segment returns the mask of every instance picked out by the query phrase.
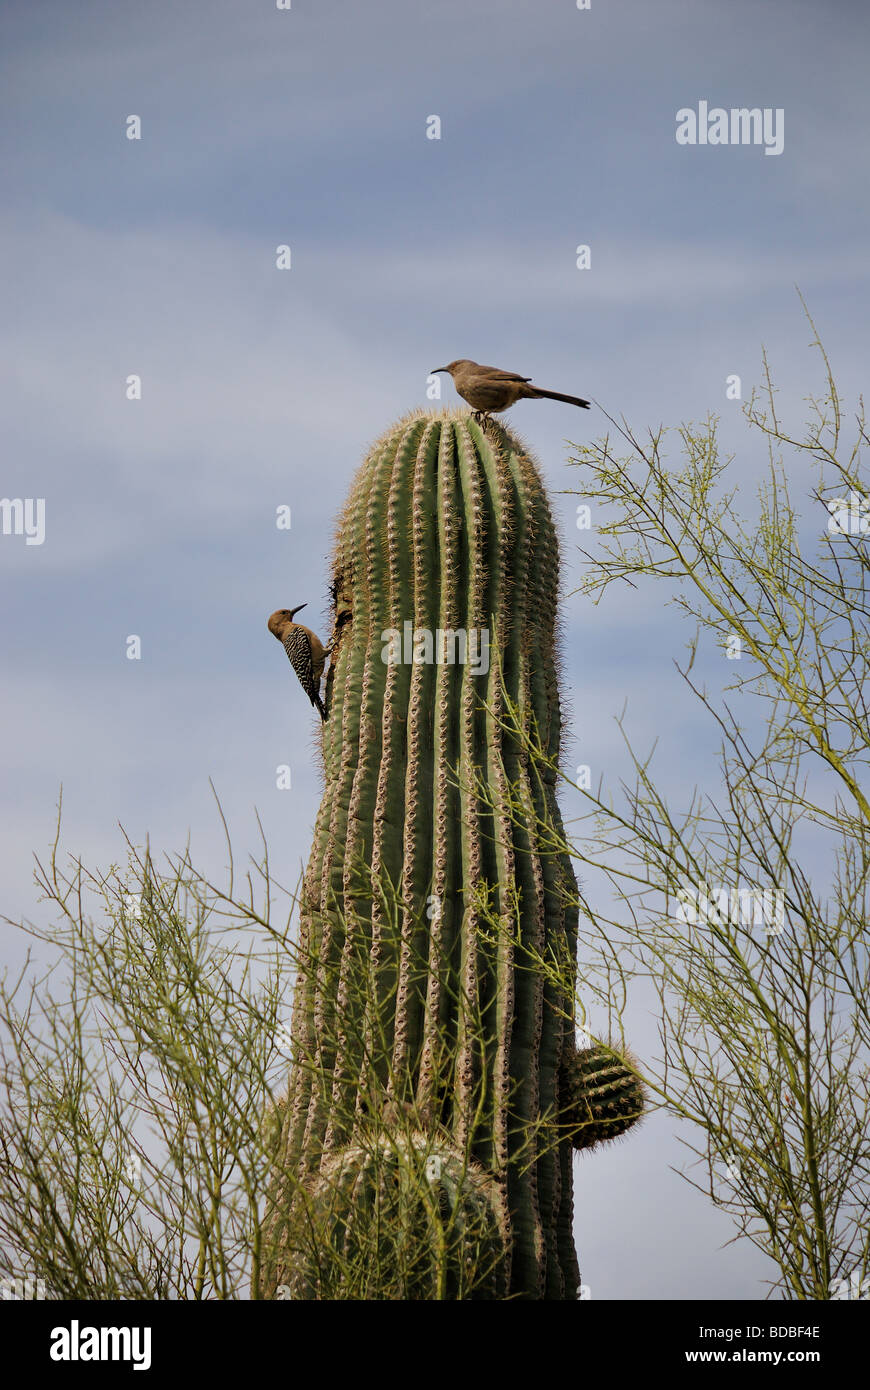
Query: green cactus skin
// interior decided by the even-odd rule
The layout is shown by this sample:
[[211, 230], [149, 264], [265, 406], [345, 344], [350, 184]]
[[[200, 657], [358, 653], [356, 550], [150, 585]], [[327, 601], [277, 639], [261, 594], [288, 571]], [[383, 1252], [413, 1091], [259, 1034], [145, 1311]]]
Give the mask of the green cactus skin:
[[289, 1242], [296, 1249], [286, 1277], [289, 1297], [299, 1299], [497, 1299], [505, 1297], [501, 1202], [496, 1184], [478, 1167], [466, 1163], [447, 1146], [422, 1133], [380, 1136], [333, 1152], [310, 1183], [305, 1202], [296, 1204], [296, 1223]]
[[[508, 696], [550, 757], [558, 760], [561, 726], [555, 639], [559, 575], [557, 539], [539, 472], [518, 439], [494, 423], [484, 432], [466, 412], [415, 413], [397, 424], [373, 447], [356, 477], [338, 527], [333, 573], [334, 647], [327, 683], [328, 718], [322, 730], [325, 786], [305, 881], [293, 1019], [294, 1062], [264, 1238], [260, 1292], [268, 1298], [286, 1277], [293, 1202], [281, 1172], [309, 1191], [341, 1151], [351, 1151], [369, 1121], [366, 1109], [378, 1084], [388, 1099], [413, 1106], [423, 1125], [449, 1134], [453, 1152], [466, 1154], [498, 1185], [508, 1297], [576, 1299], [579, 1277], [572, 1228], [572, 1142], [546, 1123], [565, 1108], [559, 1093], [561, 1062], [573, 1052], [573, 993], [521, 960], [523, 948], [576, 961], [576, 885], [568, 858], [547, 848], [535, 826], [542, 821], [561, 827], [553, 773], [534, 764], [517, 736], [498, 726], [505, 707], [497, 651]], [[384, 631], [413, 629], [490, 631], [490, 671], [474, 676], [470, 664], [384, 662]], [[478, 894], [513, 931], [487, 937]], [[494, 800], [483, 806], [462, 773], [483, 775]], [[393, 913], [378, 887], [389, 881], [403, 904]], [[358, 980], [365, 970], [376, 983], [363, 1004]]]
[[645, 1104], [645, 1094], [636, 1064], [628, 1053], [617, 1054], [615, 1050], [601, 1043], [563, 1056], [560, 1089], [563, 1107], [559, 1120], [570, 1135], [575, 1149], [589, 1149], [623, 1134], [641, 1118]]

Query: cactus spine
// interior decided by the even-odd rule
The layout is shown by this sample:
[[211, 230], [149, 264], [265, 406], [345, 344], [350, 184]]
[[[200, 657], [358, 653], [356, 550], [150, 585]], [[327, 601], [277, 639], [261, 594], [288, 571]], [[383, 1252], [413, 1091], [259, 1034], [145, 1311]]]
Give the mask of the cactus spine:
[[[506, 698], [549, 757], [558, 759], [561, 726], [555, 644], [559, 565], [556, 535], [538, 470], [516, 438], [497, 426], [485, 432], [463, 412], [417, 413], [393, 428], [371, 451], [352, 486], [338, 529], [333, 575], [334, 625], [323, 741], [325, 787], [304, 887], [300, 965], [294, 1002], [294, 1058], [267, 1223], [261, 1291], [269, 1295], [300, 1263], [293, 1212], [323, 1209], [323, 1184], [332, 1174], [345, 1201], [371, 1188], [371, 1149], [362, 1144], [374, 1111], [389, 1103], [412, 1110], [417, 1131], [447, 1136], [454, 1161], [491, 1178], [473, 1193], [477, 1205], [483, 1192], [502, 1245], [504, 1286], [514, 1297], [575, 1298], [579, 1279], [572, 1232], [572, 1143], [560, 1112], [575, 1100], [559, 1093], [573, 1049], [572, 1003], [576, 934], [575, 883], [568, 858], [547, 847], [539, 823], [560, 825], [554, 774], [531, 759], [520, 733], [505, 726]], [[570, 962], [567, 983], [527, 964], [526, 952]], [[438, 633], [465, 633], [467, 659], [450, 661], [451, 641], [439, 646]], [[484, 801], [473, 784], [477, 777], [490, 789]], [[472, 1197], [454, 1184], [458, 1206]]]

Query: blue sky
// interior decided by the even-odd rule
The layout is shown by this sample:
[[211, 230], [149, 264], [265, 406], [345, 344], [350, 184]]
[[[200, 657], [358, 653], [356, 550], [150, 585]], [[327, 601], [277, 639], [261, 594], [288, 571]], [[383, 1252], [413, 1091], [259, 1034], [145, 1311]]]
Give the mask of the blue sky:
[[[1, 495], [46, 498], [46, 543], [1, 536], [5, 773], [1, 790], [3, 912], [34, 912], [29, 856], [50, 840], [59, 784], [64, 783], [65, 845], [94, 865], [120, 858], [118, 825], [169, 850], [191, 840], [204, 867], [224, 862], [208, 779], [215, 780], [239, 851], [256, 848], [255, 806], [288, 871], [305, 859], [320, 790], [307, 708], [264, 621], [273, 608], [306, 602], [312, 626], [326, 613], [331, 526], [358, 461], [391, 420], [425, 401], [428, 369], [462, 355], [521, 371], [547, 387], [592, 397], [639, 429], [719, 413], [736, 480], [752, 494], [764, 460], [724, 389], [730, 372], [752, 385], [766, 344], [786, 411], [798, 425], [818, 376], [794, 285], [807, 297], [848, 400], [860, 392], [868, 353], [867, 11], [862, 3], [648, 3], [488, 0], [317, 0], [280, 11], [266, 2], [0, 3], [0, 158], [3, 174], [0, 346], [3, 437]], [[745, 1246], [723, 1247], [732, 1227], [670, 1170], [684, 1161], [670, 1124], [656, 1116], [636, 1137], [580, 1164], [577, 1196], [581, 1268], [595, 1298], [759, 1297], [765, 1262]], [[657, 588], [591, 605], [575, 595], [563, 603], [565, 696], [575, 724], [570, 754], [616, 782], [625, 765], [613, 718], [628, 696], [631, 730], [641, 747], [656, 737], [676, 796], [709, 765], [710, 734], [672, 669], [686, 635]], [[546, 402], [522, 402], [509, 421], [540, 461], [564, 535], [566, 591], [580, 576], [567, 443], [603, 432], [601, 416]], [[679, 147], [675, 112], [699, 102], [784, 109], [784, 153], [768, 158], [760, 147]], [[640, 1004], [628, 1031], [640, 1052], [655, 1024]], [[143, 377], [143, 401], [127, 402], [123, 382], [134, 371]], [[293, 791], [275, 790], [274, 768], [291, 763]], [[275, 271], [275, 246], [291, 244], [293, 270]], [[142, 636], [142, 661], [125, 659], [127, 634]], [[275, 530], [275, 507], [292, 507], [292, 531]], [[142, 141], [124, 138], [128, 114], [142, 117]], [[575, 269], [577, 244], [591, 246], [591, 270]], [[440, 115], [442, 139], [426, 140], [429, 115]]]

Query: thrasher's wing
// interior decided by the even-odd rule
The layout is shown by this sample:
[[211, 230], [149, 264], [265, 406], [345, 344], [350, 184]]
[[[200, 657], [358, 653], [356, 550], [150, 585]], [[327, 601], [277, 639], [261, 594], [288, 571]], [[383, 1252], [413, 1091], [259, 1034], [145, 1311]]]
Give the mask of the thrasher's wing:
[[516, 373], [478, 364], [477, 371], [485, 373], [495, 379], [506, 380], [520, 382], [527, 382], [531, 381], [531, 377], [524, 377]]

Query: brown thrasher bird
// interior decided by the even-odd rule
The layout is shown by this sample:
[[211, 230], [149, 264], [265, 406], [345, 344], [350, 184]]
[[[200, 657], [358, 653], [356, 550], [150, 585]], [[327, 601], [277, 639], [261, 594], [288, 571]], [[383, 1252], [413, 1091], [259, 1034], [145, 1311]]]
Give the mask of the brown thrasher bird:
[[451, 375], [456, 391], [474, 408], [474, 417], [479, 421], [495, 412], [504, 411], [521, 399], [551, 399], [589, 409], [590, 402], [581, 398], [540, 388], [531, 384], [531, 380], [515, 373], [480, 364], [468, 359], [458, 359], [441, 368], [433, 370], [432, 374], [446, 372]]

